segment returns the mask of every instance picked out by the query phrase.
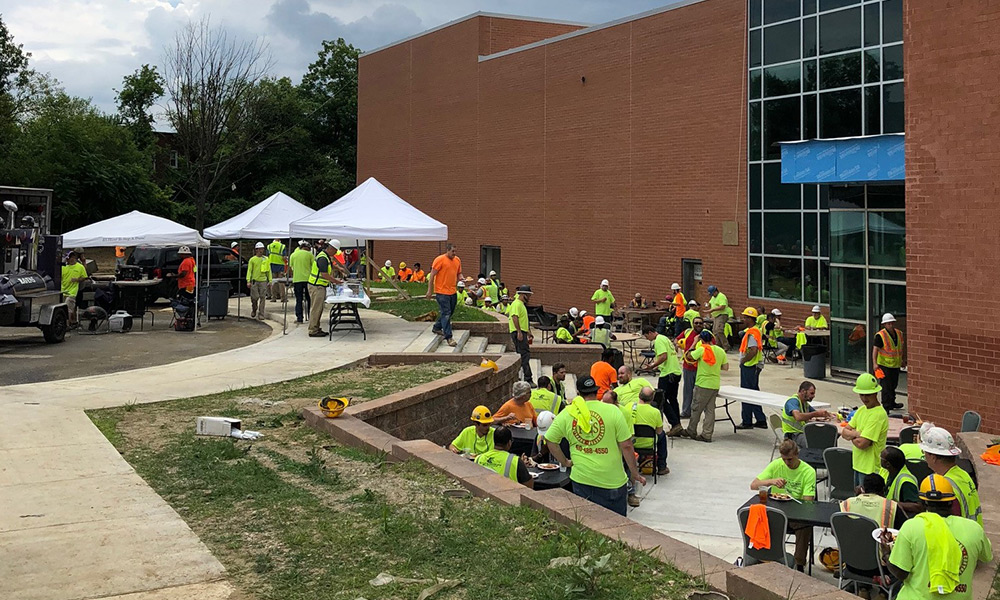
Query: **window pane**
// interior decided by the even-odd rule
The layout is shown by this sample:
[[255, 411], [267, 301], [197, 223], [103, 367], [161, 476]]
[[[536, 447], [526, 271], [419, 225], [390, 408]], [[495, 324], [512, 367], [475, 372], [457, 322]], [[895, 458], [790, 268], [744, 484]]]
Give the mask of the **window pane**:
[[766, 212], [764, 216], [764, 253], [771, 254], [792, 255], [797, 256], [801, 255], [801, 213], [795, 212]]
[[861, 85], [861, 53], [850, 53], [820, 59], [820, 88], [825, 89]]
[[761, 29], [750, 31], [749, 38], [749, 66], [753, 67], [757, 67], [761, 65]]
[[807, 302], [819, 302], [819, 265], [817, 260], [803, 260], [804, 269], [803, 274], [803, 300]]
[[751, 164], [749, 167], [748, 188], [749, 202], [749, 208], [752, 210], [759, 210], [761, 207], [761, 166], [758, 164]]
[[883, 21], [882, 26], [883, 38], [882, 42], [885, 44], [901, 41], [903, 36], [902, 0], [886, 0], [882, 3], [883, 11]]
[[873, 265], [901, 267], [905, 267], [905, 212], [869, 212], [869, 264]]
[[764, 102], [764, 118], [763, 131], [764, 147], [763, 151], [766, 159], [780, 159], [780, 149], [776, 142], [800, 140], [800, 101], [799, 97], [780, 99]]
[[805, 15], [812, 14], [816, 12], [816, 0], [803, 0], [802, 5], [803, 3], [803, 14]]
[[800, 0], [767, 0], [764, 4], [764, 23], [767, 24], [791, 19], [799, 16], [799, 10]]
[[750, 286], [750, 295], [755, 296], [763, 296], [763, 277], [762, 273], [763, 267], [763, 261], [762, 257], [756, 256], [751, 256], [749, 260], [750, 278], [749, 276]]
[[831, 10], [855, 4], [860, 4], [861, 0], [820, 0], [819, 6], [821, 11]]
[[865, 190], [864, 186], [857, 185], [851, 186], [835, 185], [837, 186], [826, 186], [828, 190], [829, 208], [840, 209], [865, 209]]
[[895, 281], [905, 281], [906, 271], [901, 271], [885, 269], [869, 268], [869, 279], [879, 279]]
[[764, 209], [800, 209], [801, 203], [800, 188], [799, 184], [782, 184], [780, 180], [780, 163], [765, 163], [763, 167], [764, 199]]
[[817, 60], [807, 60], [802, 62], [803, 80], [803, 91], [815, 91], [817, 84]]
[[883, 48], [883, 80], [888, 81], [903, 78], [903, 45], [896, 45]]
[[825, 54], [858, 48], [861, 46], [861, 12], [859, 8], [821, 15], [820, 20], [819, 36], [820, 53]]
[[749, 147], [748, 152], [750, 161], [761, 160], [761, 113], [760, 102], [754, 102], [749, 104]]
[[865, 51], [864, 56], [864, 77], [865, 83], [875, 83], [881, 81], [880, 72], [880, 50], [877, 48]]
[[878, 85], [865, 88], [865, 135], [876, 135], [881, 133], [881, 106], [880, 89]]
[[798, 59], [800, 55], [800, 25], [798, 21], [764, 28], [764, 64], [773, 64]]
[[818, 137], [817, 122], [817, 98], [815, 94], [803, 95], [803, 108], [804, 126], [803, 139], [814, 139]]
[[896, 83], [883, 86], [883, 133], [899, 133], [904, 131], [904, 112], [903, 83]]
[[820, 273], [821, 279], [820, 286], [821, 290], [820, 295], [820, 304], [830, 304], [830, 295], [829, 291], [830, 285], [830, 270], [829, 261], [825, 260], [820, 260]]
[[860, 211], [856, 212], [835, 211], [830, 213], [831, 262], [865, 265], [865, 213]]
[[[831, 342], [832, 348], [831, 365], [841, 369], [863, 372], [867, 370], [868, 337], [865, 326], [839, 322], [831, 322]], [[837, 314], [831, 306], [831, 316]]]
[[869, 209], [884, 208], [904, 208], [905, 204], [905, 187], [902, 185], [870, 185], [867, 187], [868, 203]]
[[752, 69], [749, 74], [749, 98], [752, 100], [761, 98], [761, 69]]
[[[830, 267], [831, 284], [831, 315], [842, 318], [865, 320], [865, 273], [863, 268]], [[862, 344], [867, 343], [863, 339]]]
[[749, 219], [749, 251], [752, 253], [762, 253], [761, 239], [762, 237], [761, 225], [761, 213], [757, 212], [751, 212]]
[[800, 91], [800, 65], [797, 63], [790, 64], [777, 67], [772, 67], [764, 69], [764, 97], [781, 96], [791, 94], [798, 94]]
[[860, 89], [844, 90], [820, 94], [820, 138], [828, 138], [849, 137], [860, 135], [862, 130], [861, 116], [861, 99], [862, 93]]
[[864, 6], [864, 45], [869, 46], [878, 45], [880, 40], [880, 6], [878, 2], [874, 4], [869, 4]]
[[802, 275], [801, 258], [780, 258], [766, 257], [764, 261], [765, 271], [765, 296], [771, 298], [794, 300], [801, 300], [801, 287]]
[[826, 212], [820, 212], [820, 234], [821, 256], [828, 258], [830, 255], [830, 243], [829, 245], [830, 236], [829, 217], [830, 213]]
[[816, 210], [817, 194], [817, 185], [805, 184], [807, 185], [803, 185], [803, 210]]
[[811, 17], [803, 20], [802, 31], [802, 39], [803, 57], [809, 57], [816, 56], [817, 51], [816, 28], [816, 17]]
[[756, 27], [761, 25], [761, 6], [762, 0], [750, 0], [749, 5], [749, 19], [750, 27]]
[[817, 213], [807, 212], [803, 212], [803, 238], [802, 243], [804, 256], [818, 256], [818, 237], [817, 230], [818, 224]]

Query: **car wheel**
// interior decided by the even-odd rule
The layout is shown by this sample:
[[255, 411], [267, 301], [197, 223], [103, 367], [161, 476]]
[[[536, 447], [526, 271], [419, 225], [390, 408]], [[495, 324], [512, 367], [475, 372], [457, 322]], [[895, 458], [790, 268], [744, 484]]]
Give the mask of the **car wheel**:
[[60, 343], [64, 341], [68, 323], [68, 314], [66, 309], [61, 310], [57, 310], [53, 313], [50, 325], [40, 325], [39, 327], [42, 332], [46, 343]]

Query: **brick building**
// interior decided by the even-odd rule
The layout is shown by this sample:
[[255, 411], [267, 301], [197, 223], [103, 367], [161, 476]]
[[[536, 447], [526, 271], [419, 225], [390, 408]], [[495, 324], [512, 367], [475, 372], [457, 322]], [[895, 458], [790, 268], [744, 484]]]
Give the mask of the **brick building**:
[[[468, 274], [495, 268], [509, 287], [528, 282], [535, 290], [533, 301], [555, 311], [587, 306], [600, 280], [608, 277], [620, 303], [636, 292], [661, 299], [675, 280], [702, 302], [709, 284], [719, 285], [734, 306], [779, 307], [787, 324], [800, 324], [812, 305], [820, 303], [832, 322], [832, 368], [848, 373], [869, 369], [870, 340], [884, 311], [894, 312], [908, 338], [910, 407], [925, 417], [954, 428], [963, 410], [978, 409], [988, 430], [1000, 427], [998, 403], [983, 399], [999, 382], [1000, 338], [980, 323], [1000, 307], [987, 265], [998, 259], [997, 205], [996, 126], [999, 89], [988, 74], [999, 64], [1000, 8], [987, 0], [952, 1], [904, 0], [690, 0], [597, 26], [479, 13], [362, 55], [359, 70], [358, 180], [374, 176], [405, 199], [448, 225]], [[439, 244], [378, 242], [375, 259], [431, 263]]]

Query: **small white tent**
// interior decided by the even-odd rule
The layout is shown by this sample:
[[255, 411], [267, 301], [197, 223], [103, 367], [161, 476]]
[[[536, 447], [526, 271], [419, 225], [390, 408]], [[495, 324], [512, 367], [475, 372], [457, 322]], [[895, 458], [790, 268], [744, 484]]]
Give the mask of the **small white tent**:
[[336, 201], [311, 215], [293, 222], [289, 226], [290, 234], [296, 236], [346, 239], [353, 238], [372, 240], [440, 241], [447, 240], [448, 230], [446, 225], [430, 217], [400, 198], [374, 178], [369, 178], [355, 189]]
[[254, 206], [235, 216], [214, 226], [205, 229], [204, 236], [209, 239], [224, 239], [289, 238], [289, 223], [313, 214], [315, 210], [305, 206], [287, 195], [279, 191]]
[[204, 247], [210, 244], [196, 230], [167, 219], [136, 211], [94, 223], [63, 234], [63, 248], [82, 247], [98, 247], [156, 245], [183, 245]]

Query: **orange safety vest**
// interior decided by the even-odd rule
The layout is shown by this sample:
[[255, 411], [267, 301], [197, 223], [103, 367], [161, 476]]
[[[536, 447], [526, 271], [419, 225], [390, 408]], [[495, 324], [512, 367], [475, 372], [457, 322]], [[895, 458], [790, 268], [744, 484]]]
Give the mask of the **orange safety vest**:
[[115, 248], [115, 252], [116, 258], [125, 258], [125, 252], [126, 248], [123, 246], [116, 246]]
[[747, 348], [748, 338], [751, 334], [757, 342], [758, 351], [761, 351], [763, 347], [762, 342], [762, 335], [759, 329], [756, 326], [746, 329], [740, 346], [740, 353], [745, 353]]
[[891, 368], [900, 368], [902, 364], [903, 333], [899, 330], [895, 330], [897, 337], [896, 343], [892, 343], [892, 339], [887, 330], [883, 329], [876, 334], [881, 337], [883, 343], [882, 347], [876, 347], [877, 353], [877, 364]]
[[682, 293], [678, 292], [674, 297], [673, 302], [674, 307], [675, 305], [675, 314], [677, 318], [683, 318], [683, 316], [686, 311], [686, 301]]

